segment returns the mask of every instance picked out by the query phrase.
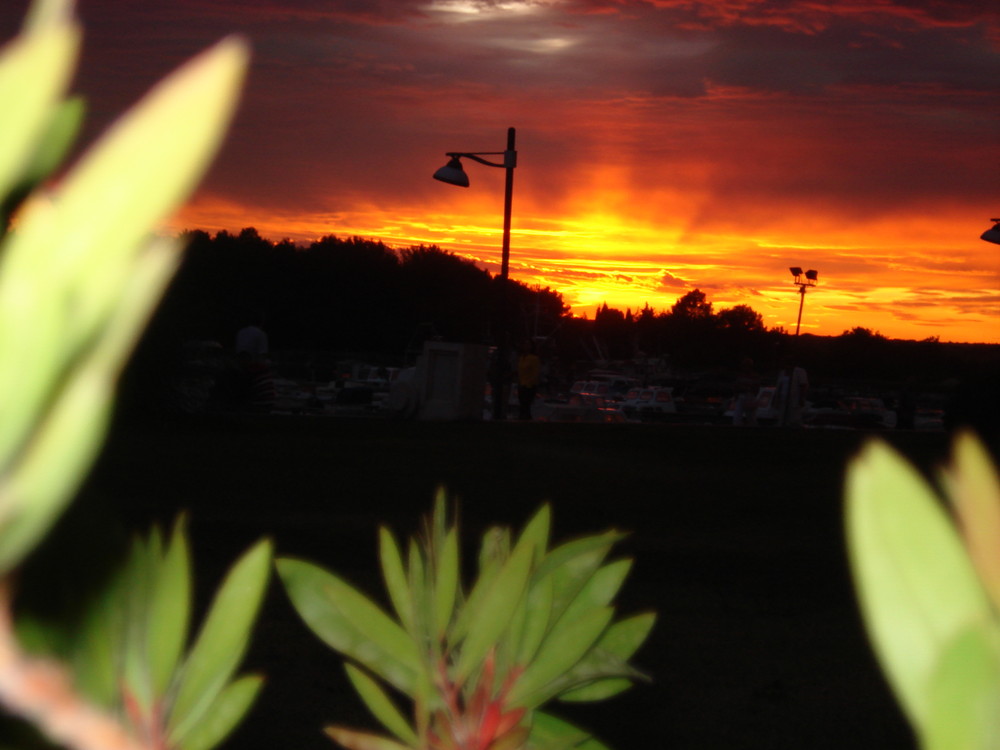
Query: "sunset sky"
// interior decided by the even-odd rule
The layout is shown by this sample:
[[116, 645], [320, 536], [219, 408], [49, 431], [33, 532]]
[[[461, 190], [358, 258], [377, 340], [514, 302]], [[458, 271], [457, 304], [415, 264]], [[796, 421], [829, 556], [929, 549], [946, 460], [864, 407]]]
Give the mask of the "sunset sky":
[[[77, 0], [86, 35], [83, 62], [75, 88], [90, 100], [89, 138], [173, 67], [227, 33], [240, 31], [253, 43], [254, 60], [241, 109], [225, 147], [198, 195], [171, 227], [237, 231], [251, 225], [268, 238], [307, 241], [329, 234], [375, 238], [397, 246], [435, 243], [498, 271], [504, 171], [466, 162], [471, 188], [455, 188], [430, 179], [449, 151], [503, 151], [507, 126], [517, 127], [511, 277], [559, 290], [576, 313], [592, 315], [596, 306], [666, 309], [687, 290], [701, 288], [717, 309], [748, 303], [768, 324], [794, 330], [799, 299], [788, 266], [818, 269], [819, 285], [806, 296], [802, 331], [830, 335], [861, 325], [896, 338], [1000, 342], [1000, 246], [978, 239], [1000, 212], [1000, 2], [988, 0]], [[28, 0], [2, 0], [0, 30], [5, 39], [15, 32]]]

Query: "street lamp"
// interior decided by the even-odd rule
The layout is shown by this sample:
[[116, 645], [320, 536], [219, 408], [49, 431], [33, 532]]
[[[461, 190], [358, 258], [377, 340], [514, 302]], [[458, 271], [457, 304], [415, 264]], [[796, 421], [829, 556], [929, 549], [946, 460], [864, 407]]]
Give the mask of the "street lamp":
[[818, 276], [818, 271], [810, 269], [803, 273], [803, 269], [799, 267], [790, 267], [789, 270], [794, 278], [794, 283], [800, 287], [800, 303], [795, 335], [799, 335], [802, 314], [804, 303], [804, 299], [807, 287], [814, 286], [817, 284]]
[[[509, 127], [507, 133], [506, 149], [501, 152], [446, 152], [449, 162], [434, 173], [434, 179], [456, 186], [469, 187], [469, 179], [463, 168], [461, 159], [466, 158], [491, 167], [506, 169], [501, 266], [501, 308], [500, 312], [501, 326], [498, 339], [496, 365], [492, 384], [493, 398], [493, 420], [501, 420], [505, 418], [505, 412], [503, 395], [508, 356], [507, 333], [507, 284], [509, 273], [510, 235], [512, 205], [513, 173], [517, 160], [517, 153], [515, 149], [515, 128]], [[489, 156], [503, 156], [502, 163], [483, 158]]]
[[[507, 146], [504, 152], [447, 152], [450, 161], [434, 173], [434, 179], [450, 184], [462, 187], [469, 187], [469, 179], [462, 166], [461, 158], [468, 158], [484, 165], [506, 169], [501, 272], [501, 278], [506, 282], [509, 272], [510, 234], [513, 180], [513, 171], [516, 166], [517, 154], [515, 147], [515, 128], [509, 127], [507, 135]], [[481, 158], [485, 156], [502, 156], [504, 160], [500, 163]]]

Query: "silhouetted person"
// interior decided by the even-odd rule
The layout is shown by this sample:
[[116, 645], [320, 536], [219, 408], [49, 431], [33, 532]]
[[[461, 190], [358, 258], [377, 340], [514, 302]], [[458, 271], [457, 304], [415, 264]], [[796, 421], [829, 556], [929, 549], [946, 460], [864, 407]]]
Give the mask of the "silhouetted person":
[[536, 395], [540, 378], [541, 364], [532, 341], [525, 341], [518, 359], [518, 384], [519, 418], [525, 420], [531, 420], [531, 408]]
[[254, 357], [262, 357], [268, 353], [269, 349], [269, 343], [267, 334], [262, 328], [259, 320], [255, 320], [238, 331], [236, 336], [235, 345], [235, 351], [237, 355], [244, 353], [250, 354]]
[[760, 378], [754, 368], [754, 364], [752, 358], [746, 357], [741, 362], [735, 383], [736, 394], [734, 404], [733, 424], [737, 426], [747, 425], [756, 427], [757, 423], [756, 415], [758, 394], [760, 386]]
[[786, 357], [783, 362], [783, 367], [778, 377], [776, 391], [779, 407], [779, 423], [783, 426], [801, 426], [809, 384], [808, 377], [805, 369], [794, 364], [794, 360], [790, 357]]

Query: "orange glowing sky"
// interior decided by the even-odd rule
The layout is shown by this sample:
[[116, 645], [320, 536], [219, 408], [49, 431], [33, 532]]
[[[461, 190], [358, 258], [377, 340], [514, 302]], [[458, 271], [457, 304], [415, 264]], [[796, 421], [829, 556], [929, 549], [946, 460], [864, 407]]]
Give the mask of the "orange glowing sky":
[[[494, 272], [498, 269], [504, 172], [467, 162], [471, 188], [457, 189], [429, 179], [448, 151], [501, 151], [509, 125], [518, 128], [510, 275], [521, 281], [557, 288], [576, 313], [592, 315], [596, 306], [666, 309], [685, 292], [700, 287], [717, 309], [748, 303], [771, 325], [794, 329], [799, 299], [788, 266], [819, 269], [819, 285], [807, 295], [801, 330], [830, 336], [860, 325], [897, 338], [1000, 342], [1000, 246], [978, 239], [1000, 209], [1000, 13], [994, 0], [367, 0], [185, 0], [124, 4], [116, 0], [78, 0], [88, 40], [77, 87], [91, 99], [92, 133], [180, 61], [231, 30], [245, 33], [256, 53], [242, 107], [228, 142], [200, 192], [172, 227], [237, 231], [253, 225], [263, 236], [308, 241], [326, 234], [371, 237], [399, 246], [430, 242], [470, 257]], [[26, 0], [0, 8], [0, 32], [12, 34]]]

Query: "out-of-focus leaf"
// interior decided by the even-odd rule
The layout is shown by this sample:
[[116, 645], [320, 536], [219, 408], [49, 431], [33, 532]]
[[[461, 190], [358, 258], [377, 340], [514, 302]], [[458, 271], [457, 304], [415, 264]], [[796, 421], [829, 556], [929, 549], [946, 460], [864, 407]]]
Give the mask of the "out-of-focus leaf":
[[521, 631], [516, 660], [516, 664], [525, 665], [532, 659], [543, 640], [550, 623], [553, 595], [553, 577], [550, 573], [532, 584], [527, 595], [525, 610], [525, 621]]
[[553, 578], [552, 620], [556, 621], [599, 567], [615, 542], [625, 536], [613, 531], [598, 535], [575, 540], [561, 545], [550, 552], [539, 566], [535, 573], [536, 580], [551, 572]]
[[564, 720], [542, 711], [534, 711], [528, 746], [529, 750], [572, 750], [578, 747], [591, 736], [587, 732]]
[[529, 536], [519, 542], [474, 613], [467, 636], [464, 640], [455, 670], [455, 680], [460, 684], [477, 668], [508, 625], [515, 611], [517, 603], [524, 591], [530, 574], [535, 550], [534, 542]]
[[379, 554], [383, 578], [393, 606], [405, 628], [411, 633], [415, 633], [414, 626], [414, 603], [398, 546], [390, 530], [382, 526], [379, 531]]
[[264, 682], [263, 678], [257, 675], [246, 675], [227, 685], [218, 695], [206, 712], [204, 718], [198, 722], [179, 745], [179, 750], [209, 750], [220, 744], [231, 733], [244, 717], [256, 699]]
[[971, 433], [963, 432], [955, 438], [952, 468], [945, 476], [947, 488], [960, 522], [967, 549], [974, 565], [997, 611], [1000, 612], [1000, 480], [985, 447]]
[[74, 0], [35, 0], [29, 5], [24, 24], [25, 31], [36, 31], [54, 25], [66, 23], [72, 19]]
[[114, 705], [119, 693], [118, 669], [119, 665], [118, 651], [124, 639], [125, 584], [122, 570], [109, 583], [87, 610], [73, 655], [72, 661], [76, 684], [83, 695], [96, 705], [108, 709]]
[[361, 670], [349, 663], [345, 663], [345, 668], [351, 683], [375, 718], [381, 722], [383, 726], [403, 742], [415, 747], [418, 743], [416, 733], [391, 699], [378, 683]]
[[256, 544], [234, 564], [216, 594], [206, 619], [182, 669], [175, 699], [168, 724], [171, 742], [183, 742], [189, 732], [202, 721], [225, 685], [230, 680], [248, 645], [251, 629], [266, 590], [273, 546], [269, 540], [262, 540]]
[[995, 750], [1000, 747], [1000, 647], [996, 628], [970, 627], [958, 634], [944, 649], [934, 674], [929, 693], [929, 716], [922, 739], [925, 750]]
[[58, 103], [31, 162], [26, 166], [22, 180], [30, 186], [34, 186], [57, 169], [69, 153], [82, 125], [85, 111], [84, 100], [77, 95]]
[[519, 539], [519, 543], [527, 543], [535, 548], [535, 560], [540, 561], [546, 553], [548, 544], [551, 525], [551, 506], [545, 502], [526, 525]]
[[[96, 348], [80, 361], [76, 374], [59, 393], [26, 450], [20, 454], [16, 471], [8, 477], [0, 502], [0, 573], [8, 569], [39, 539], [72, 496], [97, 452], [109, 416], [113, 381], [128, 349], [134, 341], [177, 263], [176, 241], [156, 239], [133, 269], [132, 274], [119, 294], [119, 315], [109, 321]], [[18, 511], [11, 517], [4, 517], [5, 502]], [[53, 331], [42, 333], [36, 325], [31, 333], [41, 339]], [[11, 295], [0, 292], [0, 308]], [[9, 330], [3, 323], [4, 313], [0, 311], [0, 329]], [[15, 369], [0, 365], [0, 374]], [[16, 324], [17, 331], [32, 328]], [[7, 342], [12, 337], [4, 335], [0, 342]], [[5, 276], [0, 272], [0, 287]], [[4, 435], [10, 423], [5, 422]], [[31, 503], [22, 502], [29, 496]]]
[[[586, 675], [603, 677], [581, 687], [558, 693], [559, 700], [575, 702], [603, 700], [626, 690], [633, 684], [633, 680], [643, 675], [628, 667], [627, 662], [648, 636], [655, 622], [655, 613], [644, 613], [613, 623], [605, 632], [595, 646], [569, 673], [569, 679], [577, 679]], [[607, 675], [628, 675], [611, 677]]]
[[0, 49], [0, 101], [5, 103], [3, 121], [0, 125], [0, 195], [4, 195], [23, 179], [60, 99], [70, 80], [79, 45], [80, 29], [68, 21], [51, 24], [33, 34], [21, 35]]
[[443, 637], [451, 620], [453, 613], [458, 590], [459, 574], [459, 554], [457, 529], [453, 527], [447, 532], [436, 563], [434, 594], [434, 619], [436, 627], [435, 635], [439, 640]]
[[510, 692], [509, 699], [511, 704], [530, 708], [539, 705], [539, 695], [549, 683], [570, 670], [593, 647], [607, 627], [613, 616], [614, 610], [609, 606], [591, 611], [581, 618], [573, 622], [562, 623], [551, 631], [542, 644], [535, 658], [527, 667]]
[[604, 606], [611, 602], [620, 589], [632, 566], [632, 559], [623, 559], [599, 568], [585, 583], [563, 613], [560, 619], [571, 621], [583, 616], [592, 609]]
[[278, 572], [295, 609], [312, 631], [322, 640], [335, 649], [357, 661], [408, 695], [412, 695], [416, 676], [423, 668], [419, 652], [410, 636], [374, 603], [341, 579], [313, 564], [292, 558], [280, 558], [277, 563]]
[[386, 737], [339, 726], [329, 726], [324, 729], [325, 733], [335, 741], [348, 750], [411, 750], [407, 746]]
[[936, 665], [948, 643], [966, 626], [992, 618], [989, 603], [956, 532], [925, 481], [898, 454], [882, 442], [872, 442], [850, 466], [847, 477], [847, 524], [850, 558], [867, 627], [886, 675], [910, 720], [918, 730], [926, 726], [930, 709], [929, 686]]
[[176, 522], [169, 545], [156, 572], [150, 595], [149, 616], [146, 652], [149, 663], [150, 676], [155, 694], [165, 695], [183, 652], [188, 633], [191, 603], [191, 568], [190, 555], [185, 530], [186, 518], [182, 515]]

